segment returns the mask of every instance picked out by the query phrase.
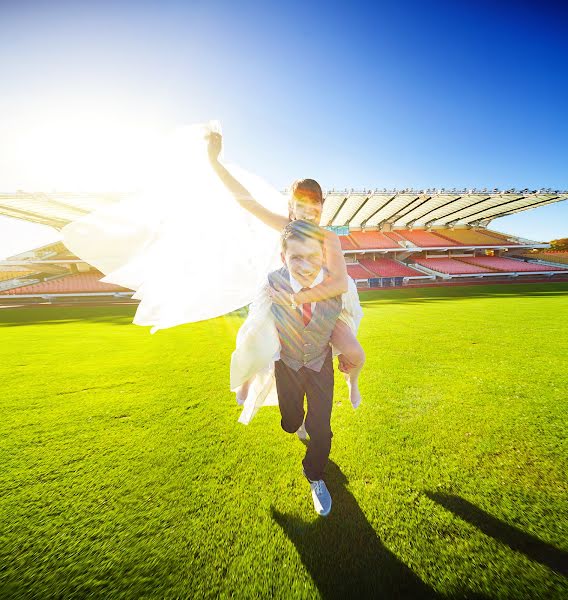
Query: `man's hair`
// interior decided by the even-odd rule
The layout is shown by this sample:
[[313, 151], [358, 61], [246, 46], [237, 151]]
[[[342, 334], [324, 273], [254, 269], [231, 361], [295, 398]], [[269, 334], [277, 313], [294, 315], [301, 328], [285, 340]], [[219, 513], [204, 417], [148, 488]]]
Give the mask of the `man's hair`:
[[323, 248], [324, 238], [324, 231], [322, 228], [315, 224], [305, 220], [293, 220], [284, 229], [281, 236], [281, 244], [282, 252], [286, 251], [289, 240], [297, 240], [301, 242], [308, 240], [314, 240], [320, 244]]

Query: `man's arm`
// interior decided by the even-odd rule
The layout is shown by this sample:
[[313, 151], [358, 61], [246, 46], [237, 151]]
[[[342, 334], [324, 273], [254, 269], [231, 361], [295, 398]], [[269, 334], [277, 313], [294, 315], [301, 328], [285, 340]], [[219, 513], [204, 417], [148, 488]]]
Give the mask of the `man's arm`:
[[232, 176], [230, 172], [219, 162], [218, 158], [221, 148], [221, 135], [217, 133], [211, 133], [209, 139], [208, 152], [211, 165], [225, 186], [231, 193], [239, 204], [241, 206], [271, 228], [281, 231], [289, 222], [289, 218], [272, 212], [267, 209], [256, 201], [242, 184]]

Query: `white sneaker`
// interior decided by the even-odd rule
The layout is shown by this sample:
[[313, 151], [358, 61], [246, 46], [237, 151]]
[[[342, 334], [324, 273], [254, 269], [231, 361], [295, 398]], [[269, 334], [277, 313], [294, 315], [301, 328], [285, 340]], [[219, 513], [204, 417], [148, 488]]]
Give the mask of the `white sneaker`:
[[310, 484], [313, 502], [315, 510], [320, 516], [327, 516], [330, 512], [332, 504], [332, 500], [325, 483], [323, 480], [312, 481], [308, 480]]
[[307, 438], [307, 432], [305, 427], [305, 423], [302, 423], [302, 424], [299, 428], [296, 433], [299, 439], [302, 440], [306, 440]]

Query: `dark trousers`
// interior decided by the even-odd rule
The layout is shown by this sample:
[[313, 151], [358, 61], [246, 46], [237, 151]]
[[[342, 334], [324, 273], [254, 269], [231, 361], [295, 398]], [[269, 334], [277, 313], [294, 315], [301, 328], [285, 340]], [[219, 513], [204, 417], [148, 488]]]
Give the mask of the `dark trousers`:
[[304, 420], [304, 396], [306, 396], [308, 409], [305, 421], [305, 426], [310, 438], [305, 456], [302, 462], [305, 474], [309, 480], [318, 480], [323, 478], [324, 470], [330, 454], [332, 433], [330, 424], [334, 386], [334, 378], [331, 348], [321, 369], [317, 372], [302, 366], [298, 371], [294, 371], [281, 360], [275, 362], [275, 377], [281, 418], [281, 426], [287, 433], [295, 433]]

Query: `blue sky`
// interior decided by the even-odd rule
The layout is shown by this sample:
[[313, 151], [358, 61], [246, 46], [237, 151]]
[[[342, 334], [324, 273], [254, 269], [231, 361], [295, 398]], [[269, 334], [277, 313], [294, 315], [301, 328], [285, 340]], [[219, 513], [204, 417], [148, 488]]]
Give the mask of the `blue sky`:
[[[48, 141], [31, 158], [25, 151], [44, 122], [60, 123], [71, 115], [74, 123], [140, 122], [159, 130], [216, 117], [222, 121], [227, 158], [283, 188], [297, 176], [318, 178], [324, 188], [425, 187], [549, 188], [568, 190], [568, 66], [567, 9], [553, 2], [375, 2], [371, 3], [295, 2], [24, 2], [0, 4], [0, 74], [3, 90], [0, 100], [0, 191], [70, 189], [65, 164], [41, 171], [41, 164], [51, 165]], [[494, 228], [541, 240], [568, 236], [568, 201], [492, 222]], [[41, 228], [0, 219], [0, 256], [47, 241]], [[74, 153], [92, 182], [99, 172], [103, 182], [109, 158], [84, 151], [78, 143]], [[108, 147], [120, 146], [108, 135]], [[48, 136], [56, 143], [57, 135], [52, 128]]]

